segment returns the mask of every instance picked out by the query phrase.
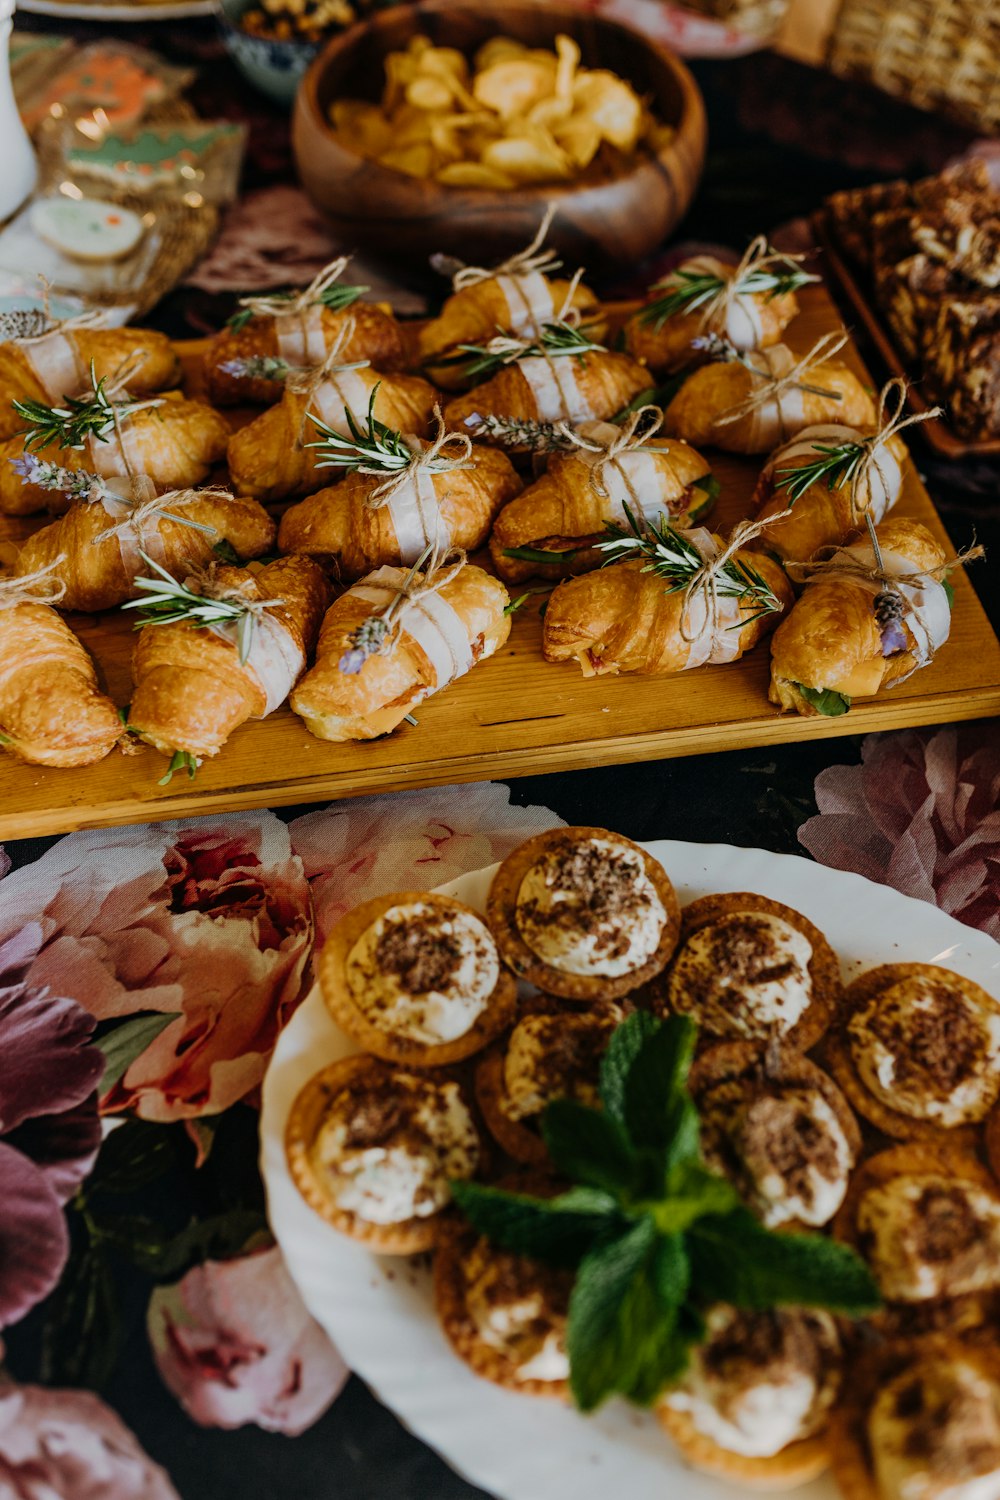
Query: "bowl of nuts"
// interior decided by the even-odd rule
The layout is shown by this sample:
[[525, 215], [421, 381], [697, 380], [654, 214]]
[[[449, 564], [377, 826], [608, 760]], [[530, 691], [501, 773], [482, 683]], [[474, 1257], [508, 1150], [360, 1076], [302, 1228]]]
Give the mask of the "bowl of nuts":
[[375, 0], [218, 0], [217, 22], [224, 44], [244, 77], [255, 87], [279, 104], [290, 108], [302, 78], [321, 46], [334, 34], [351, 26], [376, 6]]

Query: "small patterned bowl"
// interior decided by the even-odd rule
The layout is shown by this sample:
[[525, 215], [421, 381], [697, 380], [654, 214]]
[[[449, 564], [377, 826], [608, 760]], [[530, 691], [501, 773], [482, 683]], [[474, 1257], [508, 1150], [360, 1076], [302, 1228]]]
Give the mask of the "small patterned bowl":
[[252, 35], [241, 28], [239, 18], [258, 0], [218, 0], [217, 25], [225, 46], [242, 74], [253, 86], [284, 107], [291, 108], [303, 76], [319, 50], [319, 44], [303, 40], [280, 41]]

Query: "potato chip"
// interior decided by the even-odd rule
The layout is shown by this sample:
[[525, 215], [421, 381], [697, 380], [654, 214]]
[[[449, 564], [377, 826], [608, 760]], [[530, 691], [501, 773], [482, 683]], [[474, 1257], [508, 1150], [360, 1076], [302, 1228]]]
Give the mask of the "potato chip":
[[541, 100], [527, 111], [524, 117], [528, 123], [551, 129], [568, 120], [572, 114], [572, 99], [553, 96]]
[[631, 88], [614, 74], [606, 70], [592, 70], [579, 76], [574, 86], [574, 100], [576, 111], [589, 117], [600, 131], [603, 138], [626, 153], [633, 152], [640, 138], [643, 112], [641, 101]]
[[477, 74], [497, 63], [525, 56], [528, 49], [521, 43], [511, 38], [499, 36], [490, 39], [480, 47], [474, 57], [473, 72]]
[[518, 185], [513, 177], [477, 162], [462, 161], [443, 166], [435, 175], [435, 180], [443, 184], [458, 187], [494, 189], [509, 189]]
[[596, 124], [585, 115], [574, 115], [568, 120], [553, 126], [553, 133], [557, 142], [565, 151], [576, 168], [583, 170], [593, 161], [602, 143], [602, 135]]
[[405, 98], [408, 103], [420, 109], [431, 111], [441, 111], [449, 109], [453, 101], [452, 89], [443, 80], [430, 76], [425, 75], [416, 77], [405, 86]]
[[426, 178], [432, 176], [438, 164], [433, 149], [429, 144], [418, 144], [393, 149], [382, 154], [379, 159], [382, 164], [415, 177]]
[[482, 156], [483, 164], [513, 178], [516, 182], [525, 184], [568, 179], [571, 175], [571, 164], [567, 155], [543, 132], [533, 132], [529, 135], [511, 136], [496, 141], [486, 148]]
[[580, 48], [573, 39], [563, 34], [556, 36], [555, 46], [558, 60], [554, 88], [556, 98], [571, 103], [573, 96], [573, 86], [581, 56]]
[[551, 94], [556, 66], [555, 58], [549, 58], [548, 64], [526, 59], [517, 59], [495, 64], [476, 76], [473, 85], [473, 93], [478, 102], [493, 108], [504, 120], [523, 115], [535, 104]]

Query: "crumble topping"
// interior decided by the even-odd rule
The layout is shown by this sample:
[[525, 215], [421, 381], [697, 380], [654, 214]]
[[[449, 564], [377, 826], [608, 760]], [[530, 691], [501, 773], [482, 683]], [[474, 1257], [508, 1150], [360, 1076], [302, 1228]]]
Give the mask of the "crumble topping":
[[879, 1493], [887, 1500], [997, 1500], [1000, 1495], [1000, 1388], [968, 1362], [938, 1357], [904, 1371], [878, 1391], [868, 1421], [869, 1441]]
[[524, 942], [541, 960], [566, 973], [594, 977], [619, 977], [643, 966], [656, 952], [667, 916], [640, 852], [604, 839], [567, 838], [551, 845], [524, 876], [517, 897], [515, 919]]
[[387, 1033], [431, 1045], [452, 1041], [465, 1035], [485, 1009], [500, 977], [499, 960], [491, 934], [478, 916], [461, 908], [443, 908], [427, 901], [389, 907], [359, 938], [347, 957], [346, 979], [355, 1003], [371, 1023]]
[[710, 1034], [741, 1039], [765, 1040], [787, 1032], [801, 1019], [811, 1000], [812, 984], [809, 968], [813, 948], [803, 933], [779, 916], [750, 911], [729, 913], [691, 933], [677, 955], [670, 978], [669, 1000], [674, 1011], [690, 1014]]
[[570, 1373], [565, 1341], [569, 1298], [573, 1282], [573, 1272], [551, 1268], [533, 1260], [491, 1247], [485, 1239], [478, 1242], [464, 1265], [466, 1308], [482, 1341], [517, 1364], [516, 1379], [562, 1380]]
[[1000, 1287], [1000, 1198], [975, 1183], [936, 1174], [903, 1175], [864, 1192], [857, 1215], [859, 1242], [877, 1278], [883, 1296], [891, 1301], [912, 1302]]
[[528, 1015], [518, 1022], [509, 1039], [503, 1070], [504, 1092], [499, 1106], [510, 1120], [520, 1121], [539, 1115], [553, 1098], [568, 1097], [591, 1106], [596, 1105], [600, 1060], [615, 1027], [624, 1016], [619, 1007], [609, 1006], [606, 1010], [578, 1015]]

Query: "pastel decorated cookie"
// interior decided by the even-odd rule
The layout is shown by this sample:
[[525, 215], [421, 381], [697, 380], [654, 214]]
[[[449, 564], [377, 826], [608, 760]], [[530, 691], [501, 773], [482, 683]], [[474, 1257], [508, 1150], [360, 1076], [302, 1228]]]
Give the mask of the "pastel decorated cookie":
[[145, 229], [141, 216], [128, 209], [106, 201], [56, 196], [39, 200], [30, 210], [30, 227], [44, 241], [62, 254], [72, 259], [96, 262], [122, 259], [133, 251], [142, 239]]

